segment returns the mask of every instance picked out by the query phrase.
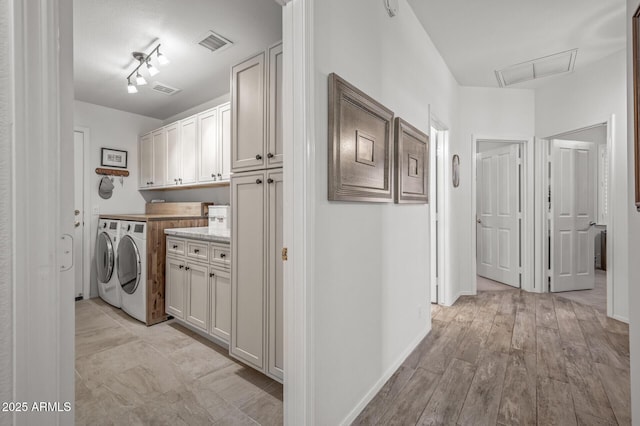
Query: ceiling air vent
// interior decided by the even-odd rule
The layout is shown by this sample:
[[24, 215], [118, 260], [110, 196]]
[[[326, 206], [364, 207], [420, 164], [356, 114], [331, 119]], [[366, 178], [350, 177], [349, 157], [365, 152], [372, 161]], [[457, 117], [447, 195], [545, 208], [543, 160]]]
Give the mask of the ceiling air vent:
[[514, 65], [508, 67], [494, 72], [500, 87], [505, 87], [519, 83], [553, 75], [565, 73], [573, 71], [577, 53], [577, 49], [571, 50], [551, 55]]
[[208, 31], [204, 36], [198, 43], [200, 45], [208, 49], [213, 52], [219, 51], [229, 47], [234, 44], [231, 41], [212, 31]]
[[159, 82], [156, 81], [151, 84], [151, 89], [160, 93], [170, 96], [175, 94], [181, 91], [181, 89], [175, 88], [163, 83]]

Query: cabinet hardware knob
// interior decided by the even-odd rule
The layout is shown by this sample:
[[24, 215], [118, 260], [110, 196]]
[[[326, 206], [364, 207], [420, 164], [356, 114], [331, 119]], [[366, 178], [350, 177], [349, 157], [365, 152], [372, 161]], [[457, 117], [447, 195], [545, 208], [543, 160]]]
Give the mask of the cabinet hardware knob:
[[179, 265], [179, 269], [183, 269], [184, 267], [184, 265]]
[[179, 182], [182, 183], [182, 178], [179, 178]]
[[271, 178], [269, 178], [267, 181], [267, 183], [271, 184], [275, 181]]
[[225, 257], [226, 259], [226, 254], [224, 253], [222, 253], [221, 252], [220, 257], [224, 259]]
[[213, 277], [216, 275], [213, 273], [209, 273], [209, 277]]
[[188, 267], [185, 267], [185, 270], [190, 270], [190, 267], [186, 266]]
[[275, 156], [271, 153], [268, 153], [267, 156], [268, 158], [272, 158]]
[[211, 176], [213, 179], [215, 176], [215, 174], [212, 173]]
[[222, 176], [219, 172], [217, 175], [220, 179]]
[[262, 184], [262, 180], [260, 179], [256, 179], [256, 184]]
[[194, 253], [197, 254], [201, 251], [198, 249], [194, 249]]
[[178, 247], [178, 245], [173, 245], [173, 247], [172, 245], [173, 249], [177, 249]]
[[259, 154], [255, 156], [256, 160], [261, 160], [262, 158], [263, 157]]

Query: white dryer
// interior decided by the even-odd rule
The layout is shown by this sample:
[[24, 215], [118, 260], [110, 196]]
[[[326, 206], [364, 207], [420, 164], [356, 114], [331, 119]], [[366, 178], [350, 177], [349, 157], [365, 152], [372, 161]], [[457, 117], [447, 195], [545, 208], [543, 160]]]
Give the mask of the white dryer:
[[137, 222], [121, 221], [121, 237], [118, 246], [117, 274], [120, 285], [122, 302], [121, 306], [124, 311], [134, 318], [146, 323], [146, 282], [147, 276], [146, 223], [142, 222]]
[[120, 220], [100, 219], [99, 222], [95, 253], [99, 296], [106, 302], [116, 307], [121, 308], [121, 303], [120, 286], [118, 280], [116, 271], [117, 257], [117, 248], [120, 236]]

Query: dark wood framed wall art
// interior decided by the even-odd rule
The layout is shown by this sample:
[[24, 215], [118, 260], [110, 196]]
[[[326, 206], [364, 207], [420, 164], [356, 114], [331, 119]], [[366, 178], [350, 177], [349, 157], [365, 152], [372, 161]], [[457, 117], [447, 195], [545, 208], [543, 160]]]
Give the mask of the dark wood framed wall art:
[[633, 104], [634, 122], [634, 135], [635, 157], [635, 199], [636, 207], [640, 212], [640, 6], [634, 14], [632, 19], [633, 41], [633, 72], [634, 100]]
[[335, 74], [329, 74], [329, 146], [328, 169], [328, 200], [334, 201], [393, 202], [393, 112]]
[[429, 159], [429, 136], [422, 132], [401, 118], [396, 118], [395, 123], [395, 203], [414, 203], [423, 204], [428, 203], [429, 185], [429, 169], [428, 165]]

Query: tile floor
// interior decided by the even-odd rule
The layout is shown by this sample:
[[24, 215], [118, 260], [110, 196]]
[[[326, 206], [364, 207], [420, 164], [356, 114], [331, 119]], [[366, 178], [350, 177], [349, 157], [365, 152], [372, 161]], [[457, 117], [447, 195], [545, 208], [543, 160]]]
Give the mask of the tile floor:
[[230, 358], [226, 350], [171, 321], [148, 327], [98, 299], [76, 302], [76, 425], [83, 425], [270, 425], [282, 425], [283, 389], [280, 384]]
[[628, 325], [608, 318], [598, 309], [552, 294], [532, 294], [513, 289], [501, 291], [484, 291], [475, 296], [463, 296], [450, 308], [432, 305], [432, 330], [389, 380], [355, 421], [354, 425], [425, 425], [429, 424], [488, 425], [631, 425]]

